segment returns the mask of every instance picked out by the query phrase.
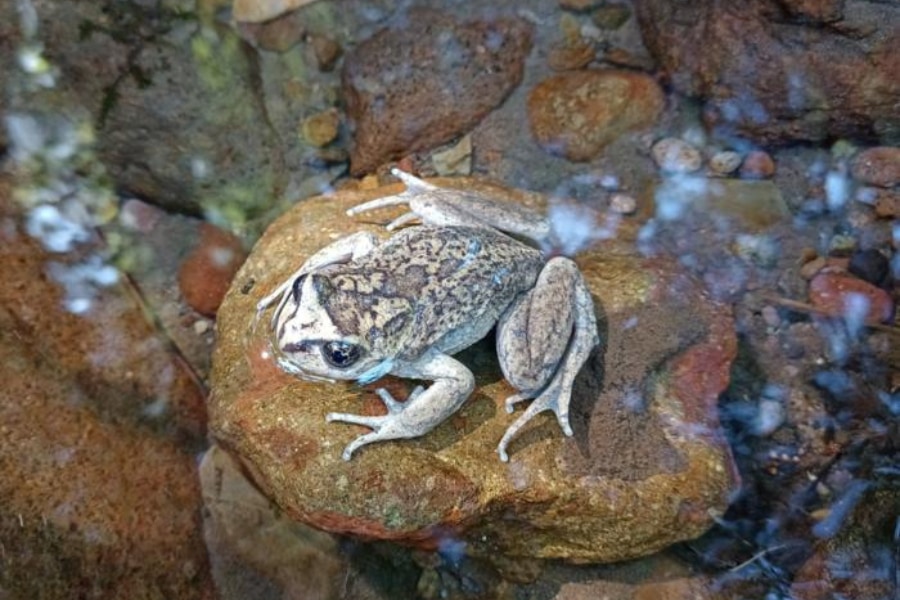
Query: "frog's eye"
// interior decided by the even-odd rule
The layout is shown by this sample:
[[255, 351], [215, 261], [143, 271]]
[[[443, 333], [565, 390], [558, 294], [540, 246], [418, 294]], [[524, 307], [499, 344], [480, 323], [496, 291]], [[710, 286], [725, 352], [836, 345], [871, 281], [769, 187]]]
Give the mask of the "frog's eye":
[[333, 366], [339, 368], [345, 368], [350, 366], [356, 362], [360, 356], [360, 351], [358, 346], [344, 342], [337, 341], [325, 343], [322, 348], [323, 354], [326, 361]]

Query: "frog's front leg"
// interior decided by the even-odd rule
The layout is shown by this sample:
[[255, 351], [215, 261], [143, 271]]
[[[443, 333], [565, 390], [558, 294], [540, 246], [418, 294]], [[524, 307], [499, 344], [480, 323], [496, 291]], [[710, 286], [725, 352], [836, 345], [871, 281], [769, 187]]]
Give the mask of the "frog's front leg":
[[507, 446], [519, 430], [538, 413], [549, 410], [554, 412], [563, 431], [568, 436], [573, 435], [569, 420], [569, 406], [574, 379], [594, 348], [599, 342], [593, 304], [590, 294], [575, 263], [568, 258], [558, 257], [549, 261], [542, 270], [534, 288], [515, 301], [502, 316], [497, 328], [497, 348], [499, 360], [506, 379], [520, 392], [506, 400], [507, 411], [512, 412], [515, 403], [534, 398], [530, 406], [507, 430], [498, 446], [498, 453], [504, 462], [508, 461]]
[[379, 441], [417, 437], [429, 432], [458, 410], [474, 389], [474, 376], [470, 370], [448, 355], [435, 351], [430, 351], [416, 361], [393, 369], [391, 373], [398, 376], [429, 380], [435, 382], [426, 389], [417, 386], [405, 402], [397, 402], [386, 389], [380, 388], [376, 391], [388, 410], [388, 414], [381, 416], [368, 416], [343, 413], [330, 413], [325, 416], [328, 421], [339, 421], [371, 427], [372, 431], [356, 438], [343, 450], [342, 459], [349, 460], [355, 450], [364, 445]]

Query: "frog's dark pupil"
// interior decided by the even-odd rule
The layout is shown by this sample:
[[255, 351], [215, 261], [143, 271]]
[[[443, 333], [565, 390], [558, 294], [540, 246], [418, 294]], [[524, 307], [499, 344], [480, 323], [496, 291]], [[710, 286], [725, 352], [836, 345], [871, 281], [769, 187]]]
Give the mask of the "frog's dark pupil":
[[339, 368], [349, 367], [358, 360], [360, 355], [358, 346], [342, 342], [328, 342], [323, 346], [324, 355], [327, 361], [332, 365]]

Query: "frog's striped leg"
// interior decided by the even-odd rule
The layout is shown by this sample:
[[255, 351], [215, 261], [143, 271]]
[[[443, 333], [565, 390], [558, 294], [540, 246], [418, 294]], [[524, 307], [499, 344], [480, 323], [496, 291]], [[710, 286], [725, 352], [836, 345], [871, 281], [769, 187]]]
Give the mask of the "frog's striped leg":
[[364, 212], [386, 207], [408, 204], [411, 210], [386, 226], [390, 231], [417, 219], [429, 225], [442, 226], [458, 226], [487, 227], [524, 237], [540, 244], [549, 239], [551, 229], [549, 222], [544, 216], [517, 203], [500, 201], [479, 191], [450, 188], [441, 188], [398, 169], [394, 168], [391, 173], [400, 179], [408, 187], [401, 193], [372, 200], [351, 208], [346, 213], [351, 216]]
[[542, 411], [553, 411], [565, 435], [570, 436], [574, 433], [569, 422], [569, 407], [574, 380], [599, 340], [592, 298], [575, 263], [568, 258], [557, 257], [547, 263], [541, 273], [535, 287], [520, 298], [502, 316], [497, 329], [497, 348], [501, 366], [507, 380], [520, 391], [506, 400], [506, 411], [512, 413], [515, 403], [534, 398], [524, 413], [509, 426], [498, 446], [498, 453], [504, 462], [508, 461], [507, 446], [527, 422]]

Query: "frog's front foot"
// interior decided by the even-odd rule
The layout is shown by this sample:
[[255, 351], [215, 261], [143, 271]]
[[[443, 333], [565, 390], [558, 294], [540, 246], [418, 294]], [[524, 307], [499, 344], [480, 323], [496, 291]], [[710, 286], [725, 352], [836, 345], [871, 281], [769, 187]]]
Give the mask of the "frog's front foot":
[[360, 447], [374, 442], [402, 438], [414, 437], [419, 434], [409, 429], [400, 417], [406, 404], [414, 400], [425, 390], [422, 386], [417, 386], [410, 395], [406, 402], [398, 402], [385, 388], [379, 388], [375, 391], [386, 407], [388, 414], [379, 416], [369, 416], [346, 413], [328, 413], [325, 418], [329, 422], [338, 421], [370, 427], [373, 431], [358, 437], [346, 446], [342, 454], [343, 460], [349, 461], [356, 450]]

